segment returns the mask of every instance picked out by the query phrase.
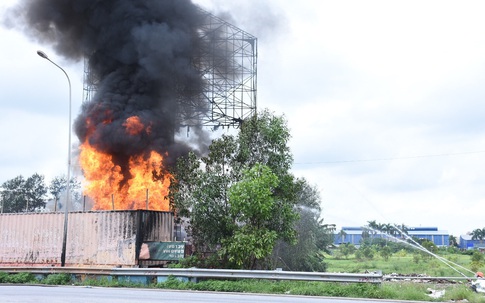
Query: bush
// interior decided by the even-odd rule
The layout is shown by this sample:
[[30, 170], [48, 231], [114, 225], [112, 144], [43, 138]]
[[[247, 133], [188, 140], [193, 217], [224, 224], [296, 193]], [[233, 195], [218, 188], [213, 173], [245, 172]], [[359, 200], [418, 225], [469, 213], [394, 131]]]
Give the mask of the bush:
[[156, 285], [158, 288], [167, 289], [188, 289], [188, 283], [186, 282], [181, 281], [175, 277], [173, 276], [168, 276], [167, 280], [163, 282], [161, 282]]
[[447, 247], [446, 251], [451, 254], [458, 254], [460, 252], [458, 248], [453, 246], [449, 246], [451, 247]]
[[375, 251], [374, 250], [372, 247], [366, 246], [367, 247], [362, 247], [362, 253], [365, 258], [370, 260], [374, 258]]
[[175, 268], [189, 268], [193, 267], [200, 268], [221, 268], [222, 263], [220, 259], [218, 258], [217, 254], [213, 254], [208, 257], [204, 257], [199, 255], [195, 255], [184, 258], [180, 260], [178, 264], [174, 264], [168, 267]]
[[355, 253], [356, 249], [356, 248], [353, 244], [347, 243], [343, 244], [341, 244], [338, 249], [338, 252], [347, 259], [349, 255]]
[[471, 261], [474, 262], [478, 263], [483, 262], [484, 258], [484, 256], [481, 252], [477, 251], [474, 251], [471, 257]]
[[30, 283], [36, 281], [35, 277], [30, 273], [19, 273], [15, 274], [12, 274], [7, 276], [6, 278], [7, 278], [5, 282], [8, 283], [13, 283], [17, 284], [26, 283]]
[[380, 252], [379, 252], [382, 258], [386, 261], [388, 261], [392, 253], [390, 248], [389, 246], [385, 246], [381, 248]]
[[81, 285], [92, 286], [111, 287], [119, 287], [118, 282], [118, 281], [110, 279], [111, 278], [105, 277], [102, 277], [98, 278], [89, 278], [82, 281]]
[[361, 250], [357, 250], [355, 253], [355, 256], [356, 260], [361, 261], [363, 261], [364, 257], [362, 252]]
[[5, 272], [0, 272], [0, 283], [7, 283], [7, 281], [9, 274]]
[[451, 261], [449, 262], [457, 263], [458, 261], [458, 257], [456, 255], [452, 255], [448, 257], [447, 256], [447, 260]]
[[52, 285], [67, 285], [72, 283], [71, 275], [64, 273], [60, 273], [62, 274], [51, 274], [41, 281], [43, 284]]

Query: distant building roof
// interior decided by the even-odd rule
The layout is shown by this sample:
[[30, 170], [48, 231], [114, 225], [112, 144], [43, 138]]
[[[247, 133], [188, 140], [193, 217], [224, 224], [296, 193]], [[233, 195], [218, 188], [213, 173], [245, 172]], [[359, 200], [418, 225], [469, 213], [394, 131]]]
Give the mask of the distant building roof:
[[408, 231], [438, 231], [438, 228], [436, 227], [410, 227], [409, 226]]
[[[471, 241], [480, 241], [480, 239], [474, 239], [476, 240], [471, 239], [473, 238], [473, 235], [469, 234], [464, 234], [466, 235], [460, 235], [460, 238], [464, 240]], [[485, 238], [483, 241], [485, 242]]]
[[[408, 234], [412, 236], [417, 235], [449, 235], [448, 231], [446, 230], [440, 230], [436, 227], [409, 227], [407, 231]], [[361, 227], [342, 227], [342, 229], [346, 234], [351, 235], [362, 234], [365, 228]], [[369, 233], [381, 234], [385, 234], [385, 232], [384, 232], [369, 230]]]

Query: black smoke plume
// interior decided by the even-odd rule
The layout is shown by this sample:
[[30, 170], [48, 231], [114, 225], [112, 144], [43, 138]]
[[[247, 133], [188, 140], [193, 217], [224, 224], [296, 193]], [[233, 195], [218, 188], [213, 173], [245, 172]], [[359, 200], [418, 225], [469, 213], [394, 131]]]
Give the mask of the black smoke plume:
[[[198, 48], [197, 29], [201, 16], [199, 9], [189, 0], [22, 0], [15, 9], [15, 16], [24, 25], [28, 34], [44, 43], [50, 43], [60, 55], [73, 60], [88, 59], [91, 77], [96, 81], [97, 90], [92, 100], [83, 104], [80, 115], [76, 118], [74, 128], [81, 143], [89, 140], [90, 145], [101, 151], [113, 155], [115, 163], [122, 167], [127, 167], [127, 160], [134, 155], [143, 155], [152, 150], [162, 153], [168, 152], [171, 161], [189, 149], [186, 145], [174, 142], [174, 133], [179, 129], [178, 113], [188, 111], [180, 100], [183, 95], [197, 95], [201, 91], [203, 84], [200, 74], [193, 68], [192, 60]], [[124, 124], [128, 118], [136, 115], [149, 130], [133, 135], [127, 135]]]

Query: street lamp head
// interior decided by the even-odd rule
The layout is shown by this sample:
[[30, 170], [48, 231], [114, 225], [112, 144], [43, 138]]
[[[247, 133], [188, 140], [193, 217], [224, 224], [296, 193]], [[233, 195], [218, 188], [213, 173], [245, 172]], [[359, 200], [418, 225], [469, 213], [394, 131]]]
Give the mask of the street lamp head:
[[37, 53], [39, 56], [43, 58], [48, 60], [49, 59], [47, 55], [42, 51], [38, 50]]

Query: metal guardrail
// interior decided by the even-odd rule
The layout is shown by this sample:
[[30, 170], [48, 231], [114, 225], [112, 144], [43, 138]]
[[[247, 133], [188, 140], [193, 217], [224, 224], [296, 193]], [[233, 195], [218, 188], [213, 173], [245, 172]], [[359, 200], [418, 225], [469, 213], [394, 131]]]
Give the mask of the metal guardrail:
[[445, 280], [449, 281], [458, 280], [473, 280], [477, 278], [473, 277], [465, 277], [461, 276], [457, 277], [438, 277], [418, 276], [400, 276], [388, 275], [384, 275], [383, 277], [383, 281], [398, 280], [423, 280], [438, 281]]
[[67, 267], [0, 267], [0, 272], [16, 273], [23, 272], [29, 272], [33, 274], [48, 274], [65, 273], [83, 275], [124, 276], [168, 277], [169, 276], [181, 277], [193, 279], [201, 278], [252, 279], [284, 280], [307, 281], [337, 282], [356, 283], [381, 283], [383, 279], [382, 273], [367, 273], [363, 274], [343, 273], [309, 272], [297, 272], [276, 270], [272, 271], [268, 270], [241, 270], [219, 269], [181, 268], [89, 268]]

